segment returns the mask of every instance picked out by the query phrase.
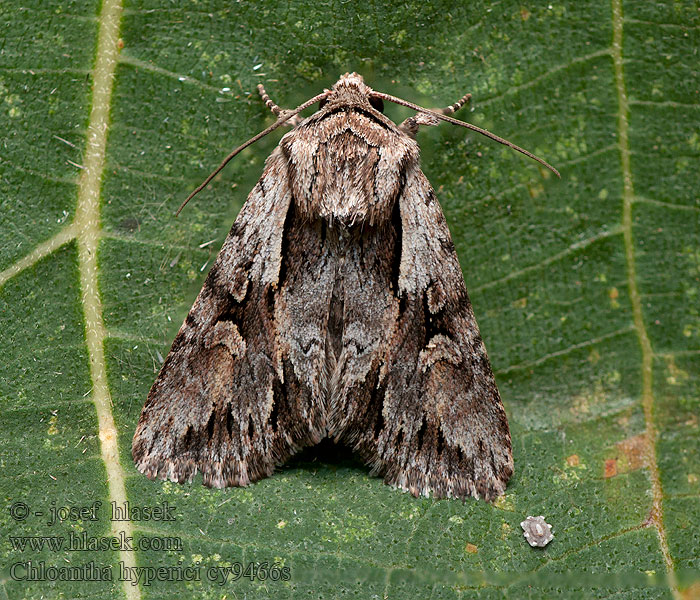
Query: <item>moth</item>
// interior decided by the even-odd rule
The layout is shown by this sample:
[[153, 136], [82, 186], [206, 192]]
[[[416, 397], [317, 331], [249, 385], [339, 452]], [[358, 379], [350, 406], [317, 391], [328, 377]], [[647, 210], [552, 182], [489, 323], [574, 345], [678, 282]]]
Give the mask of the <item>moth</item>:
[[[148, 395], [133, 438], [132, 455], [138, 469], [149, 477], [186, 482], [201, 470], [204, 486], [243, 486], [269, 476], [294, 453], [327, 437], [351, 447], [385, 482], [418, 496], [494, 499], [503, 492], [514, 468], [508, 422], [473, 311], [450, 233], [432, 187], [419, 167], [418, 128], [446, 121], [470, 128], [529, 156], [556, 172], [547, 162], [489, 132], [448, 116], [469, 101], [469, 93], [447, 109], [432, 111], [368, 87], [359, 74], [349, 72], [330, 88], [291, 111], [279, 108], [259, 85], [262, 98], [278, 119], [274, 124], [232, 152], [209, 178], [189, 196], [196, 194], [241, 150], [283, 124], [292, 126], [266, 161], [264, 171], [241, 210]], [[414, 108], [416, 114], [397, 125], [383, 114], [383, 100]], [[318, 102], [318, 111], [303, 120], [298, 113]]]

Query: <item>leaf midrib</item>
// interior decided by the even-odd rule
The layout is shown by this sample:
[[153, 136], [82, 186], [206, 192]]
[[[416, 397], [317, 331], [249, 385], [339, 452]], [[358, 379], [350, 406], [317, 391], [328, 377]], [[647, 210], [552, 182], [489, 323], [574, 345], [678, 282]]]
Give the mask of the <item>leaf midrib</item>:
[[[122, 7], [120, 0], [104, 0], [99, 20], [98, 42], [93, 73], [92, 104], [87, 132], [87, 141], [83, 161], [84, 169], [78, 185], [77, 209], [74, 222], [77, 238], [82, 305], [85, 323], [85, 338], [88, 351], [92, 384], [92, 397], [98, 417], [101, 456], [105, 465], [110, 501], [122, 505], [127, 499], [124, 470], [120, 460], [118, 445], [118, 434], [112, 412], [112, 401], [109, 389], [104, 353], [105, 330], [99, 289], [97, 253], [101, 235], [100, 222], [101, 183], [104, 167], [114, 77], [119, 53], [119, 32]], [[133, 528], [130, 521], [111, 521], [112, 535], [133, 538]], [[141, 600], [140, 588], [125, 580], [122, 587], [127, 600]], [[120, 560], [126, 568], [131, 569], [136, 565], [134, 553], [126, 549], [120, 549]]]

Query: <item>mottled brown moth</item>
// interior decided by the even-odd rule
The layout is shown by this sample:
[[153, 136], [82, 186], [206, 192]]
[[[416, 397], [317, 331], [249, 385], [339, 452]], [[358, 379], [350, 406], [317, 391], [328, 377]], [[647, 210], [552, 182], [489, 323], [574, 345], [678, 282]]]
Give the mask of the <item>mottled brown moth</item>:
[[[334, 86], [292, 110], [281, 110], [259, 86], [264, 101], [278, 118], [274, 124], [232, 152], [191, 197], [205, 186], [236, 153], [283, 124], [293, 126], [266, 161], [265, 169], [240, 212], [149, 393], [134, 435], [132, 452], [137, 468], [149, 477], [185, 482], [201, 470], [204, 486], [243, 486], [268, 476], [298, 450], [329, 437], [352, 448], [385, 482], [417, 495], [493, 499], [503, 492], [514, 468], [507, 419], [472, 309], [447, 223], [430, 184], [420, 168], [416, 133], [420, 125], [436, 125], [442, 120], [470, 128], [530, 156], [555, 172], [546, 162], [492, 133], [447, 116], [463, 106], [469, 95], [444, 110], [432, 111], [369, 88], [358, 74], [344, 74]], [[418, 111], [398, 126], [382, 114], [383, 100], [401, 104]], [[318, 111], [302, 121], [299, 112], [318, 102]]]

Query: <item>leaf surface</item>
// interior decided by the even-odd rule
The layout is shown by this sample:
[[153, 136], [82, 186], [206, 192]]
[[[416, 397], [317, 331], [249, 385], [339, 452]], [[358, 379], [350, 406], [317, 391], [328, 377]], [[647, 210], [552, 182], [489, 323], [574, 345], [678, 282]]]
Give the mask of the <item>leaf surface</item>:
[[[700, 589], [700, 435], [700, 228], [697, 46], [700, 21], [693, 3], [494, 3], [196, 2], [75, 2], [0, 7], [0, 123], [5, 134], [0, 159], [0, 343], [5, 355], [0, 387], [3, 594], [9, 598], [170, 598], [179, 589], [193, 597], [542, 598], [562, 589], [567, 597], [690, 598]], [[155, 375], [228, 230], [280, 135], [248, 148], [177, 219], [171, 216], [183, 198], [234, 148], [273, 121], [254, 89], [262, 81], [277, 104], [294, 107], [355, 69], [371, 86], [429, 107], [447, 106], [469, 90], [473, 103], [456, 116], [499, 134], [547, 159], [563, 173], [560, 182], [524, 157], [446, 124], [419, 133], [423, 165], [446, 215], [511, 424], [516, 472], [499, 502], [417, 499], [388, 488], [349, 453], [327, 444], [301, 454], [271, 478], [244, 489], [217, 490], [148, 480], [133, 468], [129, 451], [136, 422]], [[17, 548], [17, 536], [70, 540], [122, 532], [143, 546], [136, 551]], [[27, 577], [27, 561], [58, 567], [92, 564], [112, 580], [55, 580], [48, 574]], [[171, 507], [175, 520], [110, 521], [110, 503], [124, 500], [136, 507]], [[553, 525], [554, 541], [544, 549], [530, 549], [518, 523], [540, 513]], [[101, 501], [96, 520], [57, 509], [92, 506]], [[147, 582], [148, 568], [167, 567], [164, 581]], [[411, 113], [391, 106], [387, 113], [398, 121]], [[255, 575], [238, 577], [250, 562], [259, 565]], [[52, 507], [66, 518], [51, 524]]]

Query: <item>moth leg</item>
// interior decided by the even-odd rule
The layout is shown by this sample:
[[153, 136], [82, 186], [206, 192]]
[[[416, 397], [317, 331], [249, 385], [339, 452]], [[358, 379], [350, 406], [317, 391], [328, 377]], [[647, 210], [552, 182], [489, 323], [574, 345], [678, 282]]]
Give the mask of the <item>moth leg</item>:
[[[414, 139], [420, 126], [436, 126], [441, 122], [438, 118], [426, 113], [419, 113], [414, 116], [406, 119], [399, 125], [399, 129]], [[433, 110], [436, 112], [445, 115], [449, 115], [455, 112], [464, 106], [471, 98], [471, 94], [467, 93], [455, 103], [447, 107]]]
[[[271, 110], [275, 116], [280, 117], [285, 115], [283, 114], [289, 112], [288, 109], [283, 109], [273, 102], [267, 93], [263, 85], [262, 84], [258, 84], [257, 88], [260, 95], [267, 108]], [[295, 115], [285, 123], [285, 126], [296, 126], [301, 121], [301, 117], [299, 115]]]

